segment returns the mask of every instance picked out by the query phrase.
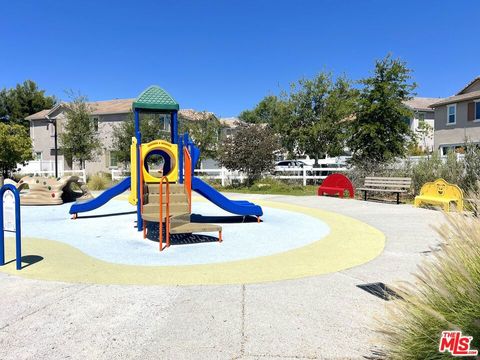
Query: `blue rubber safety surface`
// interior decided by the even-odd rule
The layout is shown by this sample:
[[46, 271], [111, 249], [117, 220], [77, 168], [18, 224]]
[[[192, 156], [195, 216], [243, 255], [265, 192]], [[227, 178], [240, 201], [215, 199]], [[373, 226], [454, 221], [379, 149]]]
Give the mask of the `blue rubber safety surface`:
[[[70, 245], [93, 257], [113, 263], [143, 265], [182, 265], [214, 263], [239, 260], [271, 255], [304, 246], [322, 239], [330, 232], [328, 225], [319, 219], [300, 213], [274, 208], [264, 207], [263, 223], [252, 222], [248, 223], [222, 223], [223, 231], [223, 243], [215, 242], [218, 233], [206, 234], [213, 237], [210, 242], [196, 242], [194, 237], [191, 243], [173, 245], [161, 253], [158, 249], [158, 242], [143, 239], [142, 233], [134, 228], [136, 219], [135, 208], [125, 200], [114, 199], [103, 206], [88, 213], [83, 214], [76, 220], [71, 220], [68, 211], [70, 204], [54, 206], [22, 206], [22, 227], [23, 237], [33, 237], [60, 241]], [[207, 202], [193, 202], [192, 213], [204, 216], [227, 216], [232, 215]], [[28, 251], [28, 239], [25, 243], [25, 250]], [[112, 216], [103, 215], [121, 214]]]

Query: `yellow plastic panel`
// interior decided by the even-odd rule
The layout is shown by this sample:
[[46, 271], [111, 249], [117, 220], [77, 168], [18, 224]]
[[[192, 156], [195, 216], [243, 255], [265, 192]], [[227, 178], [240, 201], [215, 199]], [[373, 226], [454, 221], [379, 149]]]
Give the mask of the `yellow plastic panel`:
[[[154, 141], [147, 143], [141, 145], [142, 151], [142, 159], [144, 164], [146, 158], [151, 151], [158, 150], [163, 150], [170, 156], [171, 160], [171, 168], [169, 174], [164, 174], [167, 178], [170, 183], [178, 182], [178, 145], [162, 140], [154, 140]], [[149, 183], [159, 183], [160, 178], [152, 176], [146, 169], [145, 166], [142, 167], [144, 182]]]
[[130, 151], [131, 151], [130, 163], [131, 165], [131, 190], [128, 199], [129, 203], [133, 205], [136, 205], [138, 201], [137, 192], [137, 176], [136, 172], [137, 168], [137, 162], [136, 153], [137, 141], [135, 137], [132, 137], [132, 142]]

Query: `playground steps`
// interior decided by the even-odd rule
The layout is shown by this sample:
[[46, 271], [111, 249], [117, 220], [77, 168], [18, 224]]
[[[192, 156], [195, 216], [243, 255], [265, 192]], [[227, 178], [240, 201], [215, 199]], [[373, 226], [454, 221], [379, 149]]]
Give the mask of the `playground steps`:
[[220, 232], [222, 229], [222, 227], [218, 225], [213, 224], [197, 223], [187, 223], [175, 227], [171, 226], [170, 231], [171, 234], [189, 233], [210, 232]]
[[[169, 184], [170, 193], [169, 194], [170, 234], [196, 233], [205, 232], [217, 232], [221, 233], [222, 227], [214, 224], [198, 223], [190, 223], [190, 208], [184, 186], [181, 184]], [[145, 202], [142, 213], [142, 218], [146, 221], [155, 222], [159, 223], [159, 215], [160, 205], [159, 207], [160, 196], [159, 192], [160, 188], [158, 184], [146, 184], [145, 198]], [[165, 221], [166, 215], [166, 204], [162, 205], [162, 221]], [[164, 184], [163, 189], [163, 201], [166, 202], [166, 195], [165, 193], [166, 187]], [[221, 241], [221, 234], [219, 236], [219, 241]]]
[[[170, 203], [183, 203], [187, 201], [187, 200], [184, 193], [172, 193], [174, 194], [170, 194]], [[146, 194], [146, 199], [145, 203], [154, 203], [158, 204], [159, 202], [159, 195], [158, 193], [156, 194]], [[163, 201], [165, 201], [165, 194], [163, 197]]]
[[[159, 222], [159, 215], [160, 205], [159, 207], [160, 196], [159, 191], [160, 189], [158, 184], [146, 184], [145, 202], [143, 209], [142, 216], [144, 220]], [[170, 191], [169, 198], [170, 203], [169, 208], [170, 216], [178, 216], [189, 212], [188, 198], [184, 190], [184, 186], [180, 184], [170, 184], [169, 187]], [[166, 187], [164, 184], [163, 189], [163, 201], [162, 212], [164, 219], [166, 215], [166, 196], [165, 191]]]
[[[170, 215], [177, 215], [189, 212], [189, 207], [188, 203], [173, 203], [171, 202], [169, 207], [170, 213]], [[143, 209], [143, 213], [148, 214], [156, 214], [158, 217], [159, 213], [160, 207], [158, 203], [149, 203], [144, 205]], [[166, 204], [163, 204], [162, 208], [162, 212], [165, 213], [166, 211]]]
[[[169, 184], [170, 194], [170, 195], [175, 194], [185, 194], [184, 184]], [[155, 194], [159, 194], [160, 187], [159, 184], [155, 183], [150, 183], [146, 184], [150, 195]], [[161, 193], [165, 194], [166, 190], [166, 186], [165, 183], [162, 187], [163, 192]]]

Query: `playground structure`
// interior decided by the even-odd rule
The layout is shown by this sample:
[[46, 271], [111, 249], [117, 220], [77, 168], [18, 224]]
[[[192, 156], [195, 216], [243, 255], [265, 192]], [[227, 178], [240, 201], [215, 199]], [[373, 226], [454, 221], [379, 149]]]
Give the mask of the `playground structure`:
[[[20, 193], [20, 199], [21, 205], [57, 205], [78, 200], [84, 200], [93, 198], [87, 187], [79, 177], [75, 176], [66, 176], [56, 179], [40, 177], [33, 177], [27, 176], [20, 179], [18, 183], [12, 180], [6, 178], [5, 183], [10, 184], [16, 187]], [[77, 189], [73, 189], [74, 185]]]
[[350, 198], [354, 198], [354, 188], [352, 183], [345, 175], [338, 173], [334, 174], [330, 174], [322, 183], [319, 187], [317, 193], [319, 197], [325, 194], [334, 195], [338, 194], [339, 198], [343, 198], [345, 191], [348, 191]]
[[[205, 232], [219, 232], [218, 241], [222, 241], [222, 228], [217, 225], [191, 222], [191, 212], [192, 190], [198, 193], [221, 208], [233, 214], [245, 216], [255, 216], [259, 219], [264, 214], [261, 207], [247, 201], [234, 201], [230, 200], [200, 179], [193, 176], [195, 167], [200, 157], [200, 152], [188, 135], [178, 136], [178, 124], [177, 113], [179, 109], [178, 103], [165, 91], [157, 86], [151, 86], [144, 91], [139, 96], [132, 104], [135, 124], [135, 138], [132, 138], [131, 153], [131, 176], [106, 191], [96, 198], [90, 200], [78, 202], [72, 205], [70, 212], [75, 219], [79, 213], [93, 210], [103, 205], [114, 197], [131, 188], [129, 203], [137, 207], [137, 230], [142, 231], [145, 239], [148, 235], [146, 223], [158, 223], [159, 233], [159, 248], [163, 251], [163, 239], [166, 243], [167, 248], [170, 244], [170, 234]], [[140, 129], [141, 116], [145, 114], [167, 114], [170, 118], [170, 141], [156, 140], [143, 144]], [[149, 168], [149, 159], [154, 155], [163, 158], [163, 167], [159, 172]]]
[[440, 205], [445, 212], [450, 212], [450, 203], [455, 203], [457, 211], [463, 211], [463, 191], [457, 185], [449, 183], [443, 179], [438, 179], [433, 182], [428, 182], [423, 185], [420, 191], [420, 195], [416, 196], [414, 203], [415, 207], [419, 207], [423, 204]]

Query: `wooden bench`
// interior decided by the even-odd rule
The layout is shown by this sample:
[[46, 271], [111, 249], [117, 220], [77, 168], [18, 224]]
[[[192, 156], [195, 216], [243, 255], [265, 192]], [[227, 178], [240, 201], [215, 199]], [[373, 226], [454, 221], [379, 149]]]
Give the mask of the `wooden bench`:
[[397, 204], [399, 204], [400, 193], [406, 193], [410, 190], [412, 181], [411, 178], [395, 177], [365, 177], [364, 187], [357, 189], [364, 192], [364, 199], [366, 202], [368, 192], [377, 192], [392, 193], [396, 193], [397, 197]]
[[321, 196], [325, 194], [334, 195], [338, 194], [339, 197], [342, 198], [344, 197], [344, 192], [348, 191], [350, 199], [354, 197], [354, 190], [353, 185], [349, 179], [343, 174], [336, 173], [330, 175], [325, 178], [320, 186], [317, 191], [317, 195]]
[[450, 209], [450, 205], [452, 202], [456, 204], [458, 211], [463, 211], [463, 191], [457, 185], [449, 183], [443, 179], [438, 179], [433, 182], [428, 182], [423, 185], [420, 191], [420, 195], [415, 197], [415, 201], [414, 204], [416, 208], [424, 204], [441, 205], [443, 208], [447, 213]]

